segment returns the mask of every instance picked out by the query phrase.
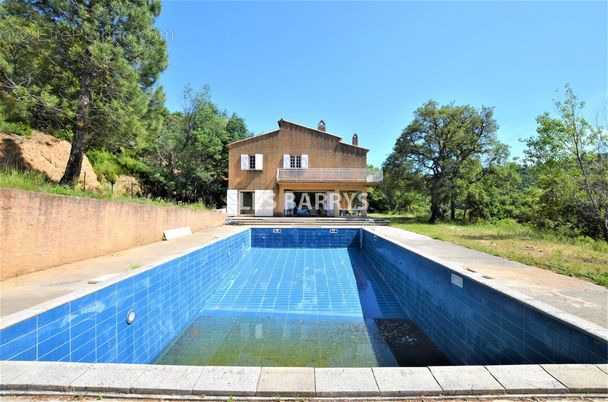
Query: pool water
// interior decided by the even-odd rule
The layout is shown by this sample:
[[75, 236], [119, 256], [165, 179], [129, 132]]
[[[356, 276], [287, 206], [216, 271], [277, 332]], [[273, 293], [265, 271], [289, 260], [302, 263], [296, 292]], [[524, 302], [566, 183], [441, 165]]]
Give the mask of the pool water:
[[384, 279], [359, 249], [335, 248], [320, 249], [290, 248], [250, 248], [232, 275], [211, 295], [196, 318], [157, 359], [156, 364], [203, 365], [348, 367], [393, 366], [422, 366], [448, 363], [418, 327], [408, 319], [407, 313], [390, 291]]

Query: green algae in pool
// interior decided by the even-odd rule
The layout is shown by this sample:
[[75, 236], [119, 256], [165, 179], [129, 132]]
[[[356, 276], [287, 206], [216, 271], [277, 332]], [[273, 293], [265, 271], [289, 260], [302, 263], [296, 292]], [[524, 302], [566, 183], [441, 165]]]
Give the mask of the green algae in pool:
[[[321, 367], [352, 367], [409, 366], [433, 364], [446, 364], [445, 359], [413, 324], [400, 320], [384, 320], [344, 318], [328, 318], [312, 319], [308, 317], [290, 317], [211, 314], [198, 317], [164, 352], [155, 363], [175, 365], [296, 366]], [[421, 350], [425, 359], [420, 360]]]

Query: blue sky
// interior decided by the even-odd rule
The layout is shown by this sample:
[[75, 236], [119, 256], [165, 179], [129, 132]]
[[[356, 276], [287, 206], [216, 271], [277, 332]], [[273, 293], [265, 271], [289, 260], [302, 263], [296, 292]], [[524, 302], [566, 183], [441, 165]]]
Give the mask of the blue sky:
[[510, 145], [513, 155], [521, 154], [523, 146], [518, 140], [535, 133], [535, 117], [543, 111], [553, 111], [552, 101], [556, 89], [569, 82], [580, 97], [588, 102], [587, 115], [592, 121], [600, 111], [608, 90], [607, 2], [416, 2], [216, 2], [163, 0], [163, 11], [156, 24], [168, 37], [169, 66], [161, 78], [171, 111], [181, 109], [183, 88], [190, 83], [196, 90], [210, 84], [213, 99], [220, 107], [243, 117], [255, 134], [275, 130], [280, 117], [312, 127], [323, 118], [329, 131], [350, 140], [352, 133], [358, 132], [360, 145], [369, 148], [368, 162], [379, 166], [391, 150], [402, 129], [411, 121], [414, 110], [431, 97], [439, 102], [494, 106], [500, 140]]

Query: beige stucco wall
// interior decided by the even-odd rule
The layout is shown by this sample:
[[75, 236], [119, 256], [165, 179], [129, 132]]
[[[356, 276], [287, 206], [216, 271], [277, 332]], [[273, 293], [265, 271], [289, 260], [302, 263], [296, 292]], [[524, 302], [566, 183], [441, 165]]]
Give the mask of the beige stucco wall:
[[[258, 190], [273, 190], [275, 194], [275, 201], [274, 216], [283, 216], [285, 190], [333, 191], [331, 192], [367, 191], [367, 185], [363, 183], [345, 183], [326, 182], [304, 183], [283, 183], [279, 185], [276, 180], [277, 169], [283, 168], [283, 154], [297, 155], [308, 154], [308, 168], [367, 168], [366, 157], [368, 150], [362, 147], [352, 145], [344, 142], [341, 137], [337, 136], [284, 121], [279, 121], [280, 130], [229, 145], [229, 183], [228, 188], [247, 191]], [[241, 170], [240, 154], [263, 154], [263, 170]]]
[[194, 231], [223, 224], [226, 216], [220, 213], [179, 208], [170, 208], [54, 195], [14, 190], [0, 189], [0, 279], [7, 278], [97, 256], [109, 254], [118, 251], [162, 240], [162, 232], [167, 229], [188, 226]]
[[[229, 188], [241, 190], [278, 190], [276, 180], [277, 169], [283, 167], [283, 154], [296, 155], [309, 154], [309, 168], [365, 168], [367, 149], [350, 145], [340, 141], [339, 137], [284, 122], [280, 130], [241, 142], [235, 143], [229, 146]], [[263, 154], [263, 171], [247, 170], [241, 170], [240, 159], [241, 154]]]

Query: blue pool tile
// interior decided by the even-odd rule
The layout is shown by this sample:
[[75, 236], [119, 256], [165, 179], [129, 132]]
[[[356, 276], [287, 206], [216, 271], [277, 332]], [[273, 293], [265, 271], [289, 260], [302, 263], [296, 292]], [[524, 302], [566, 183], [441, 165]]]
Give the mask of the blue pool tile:
[[[45, 322], [45, 325], [41, 325], [39, 324], [37, 332], [38, 343], [42, 343], [54, 337], [60, 333], [69, 333], [70, 323], [70, 314], [63, 316], [58, 316], [52, 315], [56, 320], [52, 322]], [[43, 322], [43, 320], [39, 320], [39, 322]]]
[[37, 359], [37, 347], [35, 346], [25, 350], [21, 349], [17, 349], [18, 353], [7, 359], [3, 358], [1, 359], [3, 360], [26, 361], [33, 361]]
[[79, 361], [84, 356], [95, 352], [96, 348], [96, 342], [94, 329], [82, 335], [76, 338], [72, 338], [70, 341], [70, 345], [71, 361]]
[[55, 323], [59, 321], [64, 321], [64, 319], [70, 315], [70, 304], [64, 304], [64, 305], [54, 308], [38, 315], [38, 327], [43, 327], [51, 323]]
[[63, 345], [68, 344], [69, 347], [70, 335], [69, 328], [65, 328], [63, 331], [55, 332], [48, 336], [44, 338], [38, 337], [38, 350], [39, 355], [43, 355]]
[[95, 316], [90, 316], [78, 321], [72, 321], [70, 328], [70, 338], [74, 340], [83, 337], [94, 337], [94, 333], [96, 324]]
[[97, 312], [96, 295], [97, 294], [93, 293], [74, 300], [70, 304], [70, 313], [71, 325], [74, 325], [83, 320], [89, 319], [92, 317], [94, 321], [94, 317]]
[[97, 355], [101, 362], [115, 362], [117, 355], [117, 340], [114, 328], [110, 328], [101, 334], [96, 337], [96, 351]]
[[37, 327], [37, 323], [38, 317], [34, 317], [15, 324], [0, 331], [0, 346], [8, 343], [26, 334], [36, 331]]
[[[24, 351], [32, 348], [36, 349], [37, 345], [37, 333], [35, 330], [28, 333], [22, 335], [18, 337], [12, 339], [11, 341], [0, 346], [0, 360], [6, 360], [13, 359], [16, 355], [20, 354]], [[35, 352], [34, 357], [35, 359]]]
[[116, 284], [116, 300], [119, 302], [126, 298], [132, 298], [134, 291], [134, 278], [130, 277]]
[[[69, 361], [70, 352], [70, 348], [69, 339], [66, 337], [60, 336], [59, 339], [51, 340], [50, 339], [46, 345], [39, 345], [38, 350], [38, 360], [43, 361]], [[56, 344], [59, 344], [55, 348], [51, 349], [49, 347]], [[67, 342], [63, 340], [68, 339]]]

